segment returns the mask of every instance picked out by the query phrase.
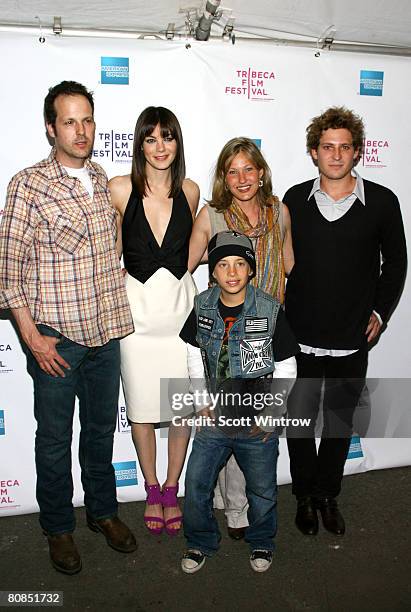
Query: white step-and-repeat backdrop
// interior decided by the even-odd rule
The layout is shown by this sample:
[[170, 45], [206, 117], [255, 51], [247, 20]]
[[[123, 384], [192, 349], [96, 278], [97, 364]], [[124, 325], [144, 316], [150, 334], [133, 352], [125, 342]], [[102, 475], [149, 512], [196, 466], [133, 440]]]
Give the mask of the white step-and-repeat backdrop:
[[[411, 59], [403, 58], [322, 52], [318, 58], [313, 50], [242, 41], [236, 43], [180, 41], [50, 38], [42, 45], [37, 36], [21, 34], [2, 34], [0, 49], [3, 65], [0, 103], [2, 142], [0, 150], [0, 215], [2, 211], [8, 182], [13, 174], [47, 156], [49, 151], [42, 116], [43, 101], [49, 87], [64, 79], [80, 81], [95, 92], [96, 118], [97, 125], [93, 159], [102, 165], [109, 177], [130, 172], [134, 126], [138, 115], [147, 105], [162, 105], [174, 110], [181, 123], [184, 137], [188, 176], [200, 185], [202, 201], [208, 197], [213, 166], [224, 143], [233, 136], [246, 136], [257, 140], [272, 170], [276, 193], [281, 197], [289, 186], [315, 176], [315, 168], [305, 152], [305, 129], [312, 117], [331, 105], [346, 105], [364, 117], [367, 129], [364, 157], [358, 168], [363, 176], [392, 188], [400, 198], [406, 229], [411, 226], [409, 178], [411, 130], [409, 118], [409, 102], [411, 95]], [[31, 380], [26, 371], [25, 359], [10, 320], [4, 312], [0, 316], [0, 515], [35, 511], [34, 423]], [[411, 326], [409, 320], [411, 297], [409, 283], [386, 331], [370, 355], [369, 376], [410, 379]], [[354, 437], [345, 473], [410, 464], [411, 451], [408, 439], [396, 437], [382, 439]], [[120, 396], [113, 462], [116, 470], [119, 500], [124, 501], [142, 499], [144, 495], [142, 478], [133, 447], [123, 401]], [[77, 458], [78, 422], [74, 431], [73, 454], [76, 505], [83, 503]], [[278, 470], [280, 483], [290, 482], [286, 446], [283, 438]], [[164, 429], [159, 434], [159, 478], [165, 478], [166, 438]], [[404, 411], [408, 393], [396, 399], [395, 392], [385, 401]], [[199, 289], [204, 288], [206, 276], [203, 269], [196, 276]], [[404, 414], [391, 427], [392, 433], [398, 433]]]

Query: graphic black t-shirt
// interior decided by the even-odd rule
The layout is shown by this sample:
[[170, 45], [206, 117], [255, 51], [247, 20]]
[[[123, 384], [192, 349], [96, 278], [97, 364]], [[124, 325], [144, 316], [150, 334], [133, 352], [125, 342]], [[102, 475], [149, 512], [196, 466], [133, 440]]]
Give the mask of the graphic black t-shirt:
[[220, 315], [223, 320], [225, 328], [223, 340], [218, 361], [217, 372], [217, 377], [220, 383], [230, 378], [230, 372], [228, 350], [228, 333], [242, 311], [243, 304], [232, 307], [225, 306], [220, 300], [218, 306]]

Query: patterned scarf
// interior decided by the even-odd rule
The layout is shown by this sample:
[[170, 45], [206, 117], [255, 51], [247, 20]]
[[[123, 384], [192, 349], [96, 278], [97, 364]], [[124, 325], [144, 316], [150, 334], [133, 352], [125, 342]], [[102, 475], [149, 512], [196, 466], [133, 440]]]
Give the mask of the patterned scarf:
[[252, 284], [260, 288], [283, 303], [284, 299], [285, 279], [284, 266], [282, 252], [282, 239], [279, 219], [280, 205], [278, 199], [275, 199], [272, 205], [260, 208], [257, 225], [252, 227], [246, 215], [237, 203], [233, 202], [224, 212], [224, 219], [229, 229], [243, 233], [253, 240], [256, 258], [256, 276], [251, 280]]

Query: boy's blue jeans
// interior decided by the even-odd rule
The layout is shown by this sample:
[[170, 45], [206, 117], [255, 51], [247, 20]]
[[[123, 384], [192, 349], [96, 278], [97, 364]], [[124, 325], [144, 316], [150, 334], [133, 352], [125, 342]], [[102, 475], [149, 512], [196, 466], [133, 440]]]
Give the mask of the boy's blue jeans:
[[185, 484], [184, 531], [188, 547], [199, 550], [210, 557], [218, 549], [221, 536], [213, 511], [213, 500], [214, 490], [219, 471], [233, 452], [244, 474], [246, 482], [246, 493], [249, 504], [248, 517], [249, 525], [245, 533], [245, 539], [252, 550], [261, 549], [273, 551], [277, 524], [276, 506], [277, 502], [277, 483], [276, 472], [278, 452], [278, 438], [274, 433], [263, 443], [264, 432], [252, 437], [247, 430], [229, 437], [216, 427], [202, 427], [195, 436], [187, 467]]

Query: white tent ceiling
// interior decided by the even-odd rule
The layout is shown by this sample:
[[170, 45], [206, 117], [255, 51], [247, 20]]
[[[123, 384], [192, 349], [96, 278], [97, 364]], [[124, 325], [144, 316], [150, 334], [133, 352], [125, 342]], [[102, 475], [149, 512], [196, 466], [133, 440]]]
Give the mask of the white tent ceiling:
[[[321, 38], [331, 25], [335, 28], [335, 41], [411, 48], [411, 4], [409, 0], [222, 0], [223, 17], [235, 18], [234, 31], [237, 37], [245, 35], [254, 37], [298, 39], [314, 42]], [[91, 30], [164, 34], [169, 23], [175, 23], [176, 34], [186, 35], [185, 22], [188, 9], [195, 21], [196, 13], [201, 16], [206, 1], [196, 0], [123, 0], [116, 2], [108, 0], [12, 0], [0, 0], [0, 24], [3, 30], [15, 25], [39, 28], [39, 18], [46, 34], [50, 31], [55, 16], [61, 17], [63, 33], [73, 30]], [[221, 35], [224, 24], [224, 18], [213, 25], [212, 35]]]

